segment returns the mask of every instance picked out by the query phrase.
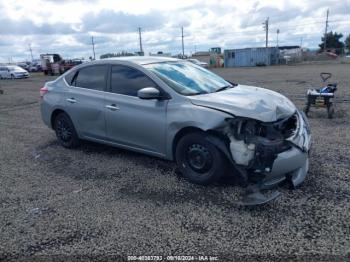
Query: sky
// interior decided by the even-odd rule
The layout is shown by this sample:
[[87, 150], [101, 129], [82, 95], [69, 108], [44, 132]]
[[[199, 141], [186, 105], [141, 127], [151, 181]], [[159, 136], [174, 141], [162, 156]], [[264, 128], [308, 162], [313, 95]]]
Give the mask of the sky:
[[0, 62], [17, 62], [31, 59], [30, 46], [35, 60], [42, 53], [59, 53], [65, 58], [88, 58], [93, 55], [90, 37], [94, 37], [96, 57], [109, 52], [114, 53], [124, 51], [132, 52], [139, 51], [139, 41], [138, 28], [142, 27], [142, 45], [146, 54], [159, 52], [177, 54], [181, 53], [181, 26], [184, 30], [185, 53], [189, 55], [197, 51], [206, 51], [210, 48], [219, 46], [223, 49], [265, 46], [265, 32], [262, 24], [269, 16], [269, 46], [277, 46], [277, 29], [279, 29], [279, 45], [301, 45], [310, 48], [316, 48], [320, 42], [322, 34], [324, 34], [327, 8], [329, 11], [329, 30], [340, 32], [346, 36], [350, 34], [350, 0], [209, 0], [96, 0], [0, 0]]

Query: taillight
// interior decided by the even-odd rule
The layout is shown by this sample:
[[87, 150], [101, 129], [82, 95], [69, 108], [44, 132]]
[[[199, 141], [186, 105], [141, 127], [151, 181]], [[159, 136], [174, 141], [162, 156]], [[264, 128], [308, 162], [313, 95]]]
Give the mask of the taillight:
[[40, 98], [43, 98], [45, 94], [47, 94], [49, 90], [48, 89], [48, 88], [44, 86], [44, 88], [43, 86], [40, 90]]

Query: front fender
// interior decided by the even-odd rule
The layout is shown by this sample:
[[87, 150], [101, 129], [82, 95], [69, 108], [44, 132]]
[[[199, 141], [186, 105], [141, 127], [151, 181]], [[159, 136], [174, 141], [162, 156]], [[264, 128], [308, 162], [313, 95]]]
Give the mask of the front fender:
[[176, 136], [179, 132], [185, 128], [196, 128], [205, 131], [217, 129], [225, 125], [225, 119], [233, 116], [224, 112], [209, 108], [194, 105], [190, 103], [169, 103], [168, 106], [167, 118], [168, 120], [167, 141], [166, 158], [170, 160], [174, 160], [173, 153], [174, 140]]

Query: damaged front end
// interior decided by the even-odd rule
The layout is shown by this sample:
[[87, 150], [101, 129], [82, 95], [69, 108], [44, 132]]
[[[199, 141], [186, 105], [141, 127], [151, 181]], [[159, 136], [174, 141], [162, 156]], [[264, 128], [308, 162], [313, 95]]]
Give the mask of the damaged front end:
[[308, 170], [308, 153], [310, 146], [310, 133], [307, 120], [298, 110], [293, 115], [277, 121], [268, 123], [253, 119], [240, 117], [226, 119], [226, 124], [222, 132], [228, 139], [228, 147], [230, 155], [230, 159], [245, 185], [248, 185], [247, 192], [242, 201], [243, 205], [255, 205], [265, 203], [275, 198], [279, 195], [279, 191], [274, 191], [269, 195], [264, 195], [263, 191], [268, 189], [270, 190], [288, 177], [295, 187], [304, 180]]

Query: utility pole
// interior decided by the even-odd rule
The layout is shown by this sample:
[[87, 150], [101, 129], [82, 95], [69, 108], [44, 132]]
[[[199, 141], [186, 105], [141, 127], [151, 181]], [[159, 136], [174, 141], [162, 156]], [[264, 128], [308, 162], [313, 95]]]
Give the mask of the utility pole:
[[29, 49], [31, 56], [31, 62], [33, 62], [33, 56], [32, 51], [31, 44], [29, 44]]
[[277, 32], [277, 45], [276, 45], [278, 48], [278, 39], [280, 31], [278, 28], [276, 34]]
[[268, 37], [269, 23], [269, 17], [267, 17], [267, 18], [263, 24], [263, 28], [265, 29], [266, 37], [266, 49], [268, 46]]
[[140, 51], [140, 55], [144, 54], [143, 53], [142, 42], [141, 31], [141, 27], [138, 27], [139, 37], [139, 41]]
[[94, 40], [93, 36], [91, 36], [91, 40], [93, 51], [93, 60], [95, 60], [95, 51], [94, 44]]
[[184, 40], [183, 27], [181, 27], [182, 36], [181, 34], [182, 40], [182, 54], [183, 58], [182, 56], [183, 59], [185, 55], [184, 54]]
[[326, 21], [325, 28], [324, 43], [324, 51], [326, 51], [327, 41], [327, 37], [328, 21], [329, 13], [329, 9], [327, 9]]

